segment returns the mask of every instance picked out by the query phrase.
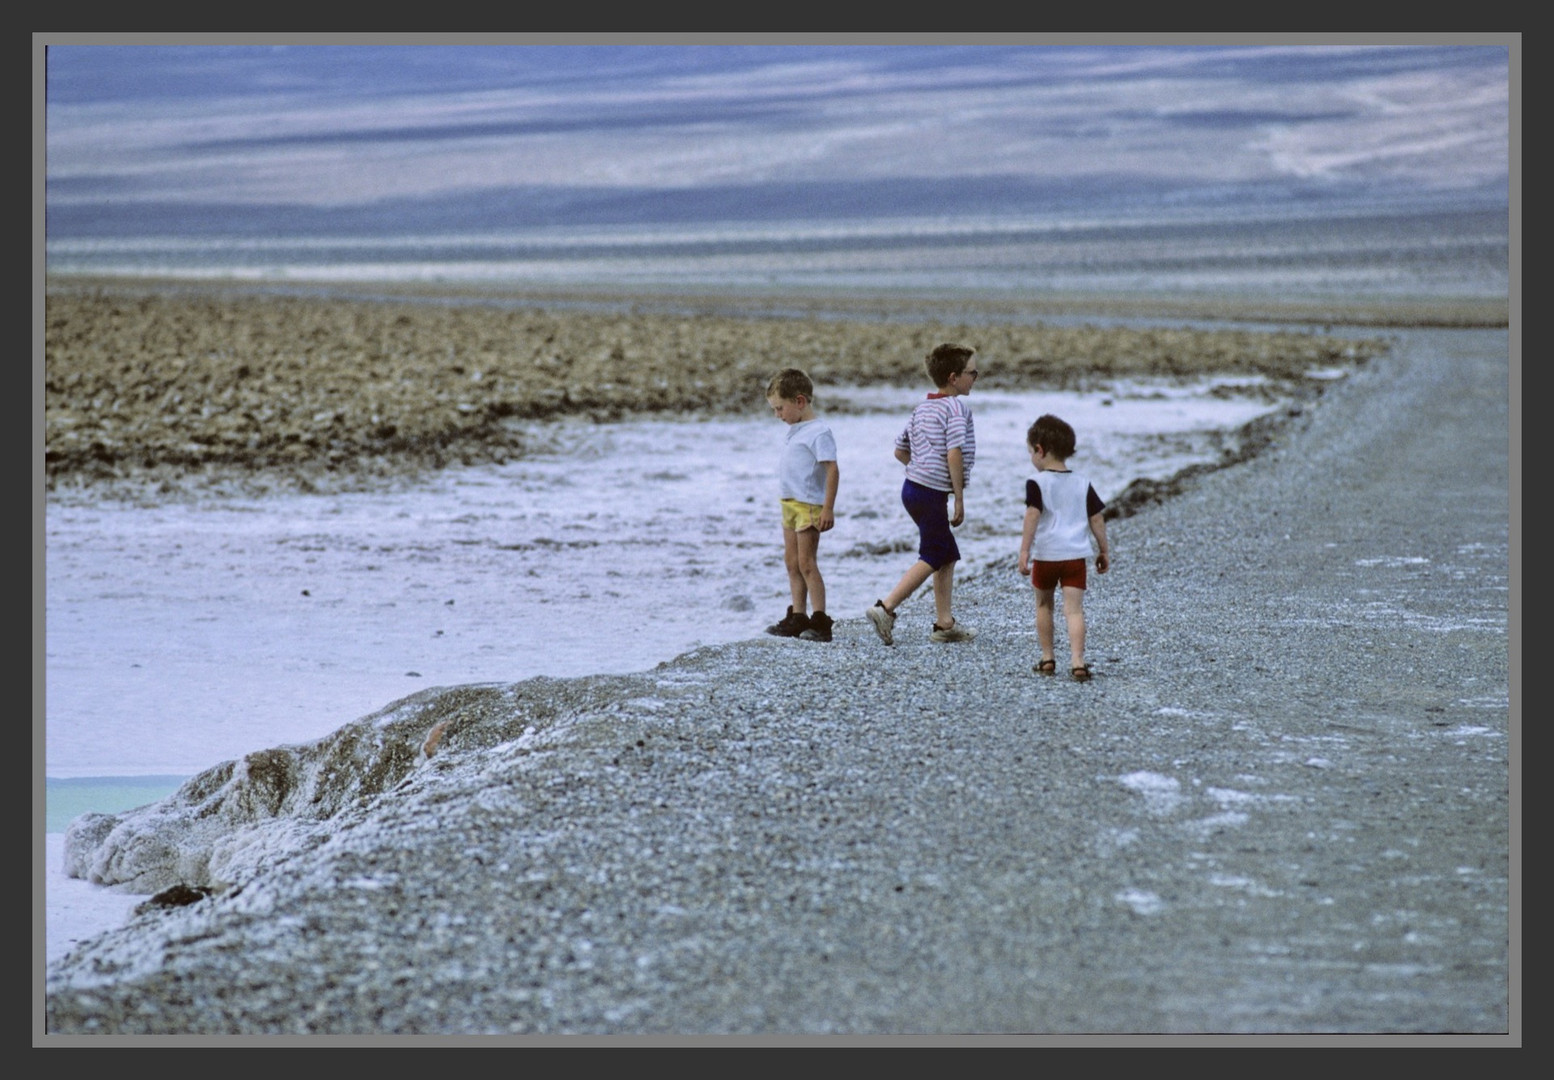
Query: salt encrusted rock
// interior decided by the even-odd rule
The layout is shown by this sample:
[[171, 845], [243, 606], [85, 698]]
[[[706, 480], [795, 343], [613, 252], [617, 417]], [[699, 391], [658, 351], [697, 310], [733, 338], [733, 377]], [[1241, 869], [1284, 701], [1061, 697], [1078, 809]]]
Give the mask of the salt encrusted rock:
[[63, 869], [67, 876], [88, 880], [99, 880], [92, 877], [90, 866], [94, 855], [119, 822], [118, 815], [95, 812], [89, 812], [79, 816], [70, 822], [64, 834]]
[[203, 771], [162, 801], [119, 814], [88, 813], [74, 820], [66, 829], [64, 867], [67, 875], [129, 892], [154, 893], [177, 887], [219, 892], [234, 887], [285, 854], [314, 846], [329, 835], [331, 820], [343, 812], [369, 804], [427, 761], [433, 748], [458, 745], [465, 730], [495, 712], [506, 718], [483, 729], [475, 740], [490, 743], [520, 734], [529, 723], [497, 708], [512, 701], [512, 692], [477, 686], [424, 689], [311, 743], [262, 750]]

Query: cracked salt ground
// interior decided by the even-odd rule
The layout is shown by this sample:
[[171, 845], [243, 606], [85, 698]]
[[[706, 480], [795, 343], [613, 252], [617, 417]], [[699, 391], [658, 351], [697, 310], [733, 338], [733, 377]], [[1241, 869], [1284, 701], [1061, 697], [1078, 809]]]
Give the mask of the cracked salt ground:
[[1119, 778], [1119, 783], [1143, 796], [1147, 810], [1154, 815], [1169, 815], [1185, 800], [1180, 793], [1180, 783], [1174, 778], [1150, 772], [1135, 772]]
[[1145, 916], [1156, 914], [1163, 910], [1165, 906], [1160, 897], [1151, 891], [1138, 889], [1123, 889], [1116, 894], [1116, 899], [1129, 907], [1137, 914]]

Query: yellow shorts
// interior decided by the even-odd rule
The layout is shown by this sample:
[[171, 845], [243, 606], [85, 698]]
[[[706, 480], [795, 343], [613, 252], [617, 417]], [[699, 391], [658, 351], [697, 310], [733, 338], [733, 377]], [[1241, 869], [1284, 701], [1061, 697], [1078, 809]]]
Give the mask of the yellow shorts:
[[819, 504], [811, 504], [792, 499], [781, 499], [781, 504], [783, 527], [796, 532], [820, 528], [820, 516], [824, 507]]

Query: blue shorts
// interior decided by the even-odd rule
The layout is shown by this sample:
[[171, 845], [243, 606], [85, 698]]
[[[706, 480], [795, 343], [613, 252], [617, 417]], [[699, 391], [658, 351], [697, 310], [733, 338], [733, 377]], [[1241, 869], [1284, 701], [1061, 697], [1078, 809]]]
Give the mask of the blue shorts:
[[918, 527], [920, 532], [919, 558], [936, 571], [949, 563], [959, 561], [960, 553], [950, 526], [947, 504], [950, 493], [918, 485], [910, 480], [904, 480], [901, 498], [904, 506]]

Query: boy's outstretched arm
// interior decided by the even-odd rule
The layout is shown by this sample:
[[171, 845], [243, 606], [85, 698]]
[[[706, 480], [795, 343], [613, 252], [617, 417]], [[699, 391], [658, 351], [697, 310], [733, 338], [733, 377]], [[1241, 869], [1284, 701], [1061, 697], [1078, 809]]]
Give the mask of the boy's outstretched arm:
[[824, 501], [820, 515], [818, 525], [821, 532], [830, 530], [835, 525], [834, 512], [834, 504], [837, 496], [839, 485], [839, 467], [835, 460], [822, 463], [826, 472], [826, 484]]
[[1102, 514], [1094, 514], [1089, 519], [1091, 530], [1097, 542], [1098, 550], [1095, 559], [1097, 572], [1103, 574], [1107, 572], [1110, 566], [1110, 559], [1109, 550], [1104, 519]]
[[1041, 513], [1040, 509], [1033, 507], [1026, 507], [1018, 559], [1019, 572], [1022, 576], [1029, 577], [1031, 571], [1030, 558], [1030, 551], [1034, 536]]

